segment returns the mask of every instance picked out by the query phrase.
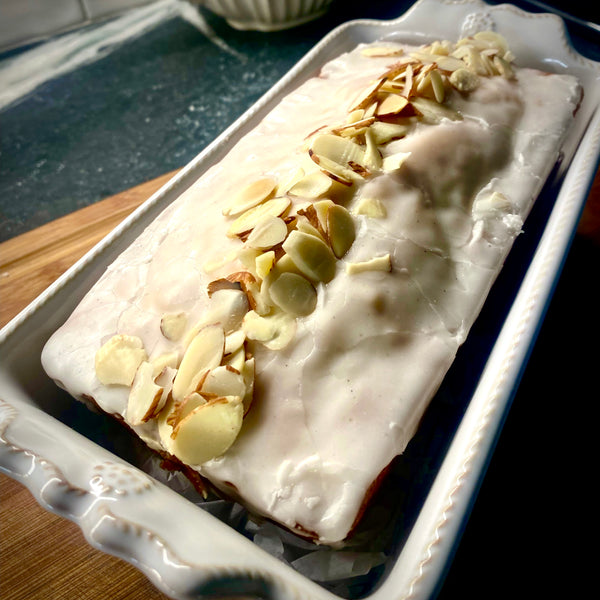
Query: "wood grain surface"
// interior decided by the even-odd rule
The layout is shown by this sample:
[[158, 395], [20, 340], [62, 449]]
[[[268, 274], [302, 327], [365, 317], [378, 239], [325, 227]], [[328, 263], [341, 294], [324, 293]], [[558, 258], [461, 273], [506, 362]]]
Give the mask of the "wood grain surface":
[[[124, 561], [91, 548], [76, 525], [46, 511], [20, 483], [0, 473], [0, 597], [4, 600], [155, 600], [167, 598], [153, 587], [143, 574]], [[112, 197], [27, 233], [0, 244], [0, 324], [4, 325], [97, 242], [171, 177], [171, 173]], [[600, 244], [600, 171], [596, 178], [576, 234]]]

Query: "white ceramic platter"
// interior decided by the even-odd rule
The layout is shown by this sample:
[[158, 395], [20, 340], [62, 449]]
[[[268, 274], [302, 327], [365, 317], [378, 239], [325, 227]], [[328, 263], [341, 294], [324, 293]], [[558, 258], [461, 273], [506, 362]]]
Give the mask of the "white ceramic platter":
[[[167, 205], [227, 151], [234, 141], [255, 125], [285, 93], [316, 72], [324, 62], [360, 43], [385, 38], [411, 43], [424, 43], [439, 39], [454, 39], [489, 27], [504, 34], [521, 65], [577, 75], [586, 94], [564, 148], [564, 156], [526, 225], [526, 243], [518, 242], [507, 264], [508, 275], [499, 277], [490, 297], [494, 310], [483, 313], [457, 360], [462, 389], [459, 403], [446, 401], [452, 394], [453, 367], [442, 400], [433, 399], [433, 411], [452, 405], [456, 425], [443, 430], [447, 438], [436, 447], [434, 460], [425, 459], [430, 477], [409, 500], [411, 518], [395, 525], [396, 536], [389, 558], [367, 596], [373, 600], [421, 599], [429, 597], [439, 583], [477, 489], [549, 299], [597, 167], [600, 150], [600, 65], [583, 58], [571, 49], [561, 21], [555, 16], [526, 13], [509, 5], [491, 7], [478, 1], [419, 0], [406, 14], [390, 22], [352, 21], [332, 32], [251, 109], [172, 180], [0, 332], [0, 469], [26, 485], [44, 507], [76, 522], [92, 545], [134, 563], [157, 587], [174, 598], [209, 598], [233, 591], [270, 598], [334, 599], [340, 597], [266, 552], [237, 531], [141, 470], [129, 438], [122, 440], [108, 418], [94, 415], [92, 425], [86, 423], [86, 409], [57, 389], [40, 368], [40, 351], [52, 331], [59, 326], [107, 265]], [[461, 372], [461, 357], [480, 356], [482, 347], [486, 350], [480, 368]], [[428, 449], [427, 433], [415, 438], [413, 455]], [[408, 457], [412, 469], [424, 457]]]

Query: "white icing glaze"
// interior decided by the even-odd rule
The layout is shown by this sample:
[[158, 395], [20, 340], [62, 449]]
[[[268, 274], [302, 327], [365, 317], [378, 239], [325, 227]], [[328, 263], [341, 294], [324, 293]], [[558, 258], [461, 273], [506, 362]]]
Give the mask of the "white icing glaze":
[[[357, 239], [348, 253], [337, 265], [337, 275], [328, 285], [319, 285], [317, 310], [299, 321], [295, 341], [281, 352], [254, 347], [257, 367], [254, 402], [236, 442], [225, 455], [197, 468], [203, 475], [225, 490], [234, 485], [247, 506], [288, 526], [314, 532], [323, 543], [335, 543], [347, 537], [371, 484], [396, 455], [403, 451], [472, 324], [543, 181], [556, 159], [560, 141], [579, 98], [576, 80], [518, 69], [517, 79], [483, 78], [477, 90], [465, 97], [455, 92], [449, 102], [463, 114], [463, 120], [432, 126], [420, 124], [404, 139], [388, 144], [387, 151], [412, 153], [398, 173], [371, 178], [347, 204], [350, 210], [363, 198], [374, 197], [382, 202], [388, 215], [381, 220], [357, 215]], [[357, 50], [334, 61], [282, 101], [264, 121], [152, 223], [131, 247], [125, 250], [44, 349], [43, 362], [47, 372], [74, 395], [91, 395], [106, 412], [125, 415], [128, 389], [102, 387], [94, 375], [94, 352], [115, 332], [139, 336], [152, 357], [171, 351], [175, 345], [160, 334], [159, 322], [164, 313], [187, 311], [189, 327], [218, 317], [206, 293], [207, 283], [242, 266], [227, 264], [207, 275], [202, 266], [221, 259], [241, 244], [225, 235], [228, 224], [220, 212], [237, 188], [260, 174], [283, 176], [299, 164], [314, 168], [302, 147], [306, 136], [324, 124], [340, 124], [358, 91], [394, 61], [389, 58], [366, 58]], [[345, 264], [390, 254], [394, 271], [346, 274]], [[505, 210], [472, 215], [472, 202], [496, 191], [507, 197]], [[135, 429], [152, 448], [160, 447], [155, 421]]]

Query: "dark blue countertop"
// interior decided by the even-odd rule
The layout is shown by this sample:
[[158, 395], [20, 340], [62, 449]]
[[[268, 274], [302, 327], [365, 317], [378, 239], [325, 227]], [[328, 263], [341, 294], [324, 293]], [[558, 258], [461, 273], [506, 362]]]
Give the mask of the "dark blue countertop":
[[[233, 29], [221, 18], [203, 10], [201, 14], [218, 39], [218, 44], [180, 17], [170, 18], [142, 35], [118, 45], [102, 58], [49, 81], [36, 89], [23, 99], [0, 111], [0, 242], [111, 195], [185, 165], [276, 82], [327, 33], [343, 22], [357, 18], [389, 19], [402, 15], [413, 0], [378, 1], [338, 0], [324, 18], [291, 30], [270, 33], [244, 32]], [[599, 48], [576, 27], [574, 39], [581, 50], [591, 57], [600, 55]], [[18, 54], [17, 50], [0, 56], [0, 63]]]

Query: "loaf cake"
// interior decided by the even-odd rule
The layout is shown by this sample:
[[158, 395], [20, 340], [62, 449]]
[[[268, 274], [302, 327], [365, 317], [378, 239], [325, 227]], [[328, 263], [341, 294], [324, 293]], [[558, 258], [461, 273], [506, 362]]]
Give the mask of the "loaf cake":
[[155, 451], [249, 509], [321, 544], [338, 544], [351, 534], [389, 463], [404, 450], [473, 323], [534, 200], [556, 160], [582, 94], [575, 78], [520, 67], [500, 34], [483, 32], [455, 42], [441, 40], [418, 48], [390, 42], [364, 44], [324, 65], [319, 73], [290, 93], [249, 133], [175, 201], [117, 258], [43, 349], [42, 361], [47, 374], [69, 393], [118, 418]]

